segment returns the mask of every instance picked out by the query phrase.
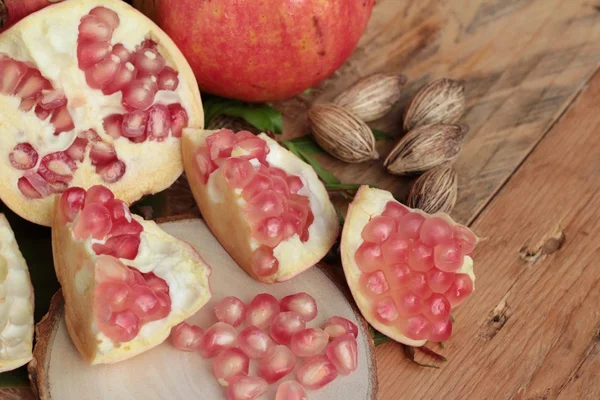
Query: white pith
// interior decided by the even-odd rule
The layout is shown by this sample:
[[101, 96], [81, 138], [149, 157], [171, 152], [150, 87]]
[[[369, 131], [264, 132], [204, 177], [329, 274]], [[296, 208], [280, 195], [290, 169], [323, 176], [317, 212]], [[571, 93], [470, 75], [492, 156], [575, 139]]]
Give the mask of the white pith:
[[27, 363], [32, 357], [32, 345], [34, 329], [34, 298], [27, 265], [19, 249], [13, 233], [4, 215], [0, 214], [0, 372], [8, 371], [19, 367]]
[[[373, 327], [382, 333], [397, 341], [410, 346], [423, 346], [427, 340], [413, 340], [403, 335], [398, 328], [382, 324], [372, 316], [372, 302], [363, 295], [360, 288], [359, 280], [362, 273], [355, 261], [354, 256], [363, 241], [361, 234], [364, 227], [369, 221], [371, 217], [381, 215], [389, 201], [397, 202], [390, 192], [362, 186], [349, 206], [341, 238], [341, 255], [345, 276], [354, 298], [362, 314]], [[475, 287], [475, 277], [473, 269], [473, 259], [469, 256], [465, 256], [463, 264], [457, 273], [468, 274], [473, 282], [473, 290]], [[453, 226], [457, 224], [446, 213], [427, 214], [418, 209], [408, 209], [412, 211], [428, 217], [432, 216], [441, 217]]]
[[[80, 19], [96, 6], [104, 6], [117, 12], [121, 22], [113, 34], [111, 44], [122, 43], [130, 52], [146, 38], [155, 39], [158, 43], [157, 49], [166, 60], [166, 65], [178, 71], [179, 85], [175, 91], [158, 91], [154, 104], [169, 104], [180, 103], [187, 113], [190, 127], [202, 127], [203, 119], [198, 90], [191, 70], [175, 46], [160, 32], [161, 37], [157, 37], [159, 28], [134, 9], [122, 1], [112, 0], [85, 0], [60, 3], [31, 15], [0, 36], [0, 54], [6, 54], [15, 60], [25, 62], [38, 69], [54, 88], [63, 89], [69, 102], [68, 108], [76, 129], [53, 136], [54, 129], [48, 117], [44, 122], [38, 119], [33, 109], [26, 113], [19, 110], [20, 99], [15, 96], [0, 95], [0, 179], [5, 182], [0, 188], [7, 205], [22, 216], [37, 223], [49, 225], [54, 195], [39, 199], [28, 199], [17, 189], [17, 181], [27, 171], [17, 170], [10, 163], [8, 155], [18, 143], [26, 142], [31, 144], [39, 154], [37, 166], [28, 171], [34, 171], [46, 154], [67, 150], [78, 133], [93, 128], [104, 142], [115, 145], [118, 159], [126, 164], [126, 174], [116, 183], [108, 184], [98, 175], [88, 156], [89, 145], [82, 163], [76, 161], [77, 167], [69, 186], [80, 186], [86, 188], [96, 184], [106, 184], [114, 192], [129, 203], [146, 194], [162, 190], [175, 180], [182, 172], [180, 140], [170, 136], [161, 142], [147, 140], [142, 143], [133, 143], [124, 137], [114, 139], [106, 134], [103, 125], [103, 118], [110, 114], [125, 114], [121, 91], [106, 97], [101, 90], [92, 89], [87, 85], [84, 72], [78, 67], [77, 52], [78, 27]], [[49, 210], [45, 216], [33, 215], [40, 213], [33, 211], [26, 213], [14, 206], [13, 202], [30, 203], [22, 208]]]

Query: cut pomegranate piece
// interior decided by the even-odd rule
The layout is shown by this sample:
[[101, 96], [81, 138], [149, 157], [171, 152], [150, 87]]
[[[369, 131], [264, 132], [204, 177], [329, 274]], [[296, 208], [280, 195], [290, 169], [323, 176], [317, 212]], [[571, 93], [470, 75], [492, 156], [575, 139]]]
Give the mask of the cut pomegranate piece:
[[125, 173], [126, 169], [126, 165], [120, 160], [116, 160], [105, 165], [97, 168], [96, 171], [101, 177], [104, 182], [109, 183], [113, 183], [119, 181]]
[[254, 325], [250, 325], [239, 333], [237, 343], [241, 350], [251, 358], [254, 359], [261, 359], [265, 357], [267, 353], [275, 344], [272, 340], [269, 335]]
[[356, 338], [358, 335], [358, 327], [351, 321], [345, 318], [339, 316], [330, 317], [323, 328], [323, 330], [327, 333], [331, 339], [334, 339], [349, 333], [353, 335]]
[[9, 155], [9, 160], [12, 166], [17, 169], [21, 170], [25, 170], [33, 168], [37, 164], [38, 158], [38, 154], [31, 144], [27, 143], [18, 143]]
[[326, 352], [327, 357], [335, 366], [338, 372], [343, 375], [348, 375], [357, 369], [358, 365], [358, 349], [357, 340], [351, 334], [347, 334], [332, 341], [328, 346]]
[[395, 219], [396, 220], [408, 213], [409, 211], [406, 207], [399, 203], [395, 202], [388, 202], [383, 212], [382, 211], [382, 216], [390, 217]]
[[191, 325], [185, 322], [181, 322], [181, 323], [172, 328], [169, 339], [172, 345], [179, 350], [191, 352], [199, 350], [200, 344], [205, 331], [200, 327], [195, 325]]
[[73, 160], [71, 160], [67, 154], [63, 152], [56, 152], [44, 156], [41, 161], [37, 172], [49, 183], [64, 182], [69, 182], [72, 178], [71, 174], [76, 170], [76, 166]]
[[450, 318], [446, 319], [446, 320], [433, 323], [431, 328], [431, 332], [428, 339], [433, 342], [443, 342], [449, 339], [452, 333], [452, 322]]
[[121, 281], [129, 283], [134, 283], [134, 270], [128, 268], [117, 259], [110, 256], [103, 255], [98, 257], [95, 263], [94, 270], [97, 283], [108, 282]]
[[276, 298], [272, 295], [266, 293], [262, 293], [254, 297], [254, 298], [248, 306], [246, 316], [246, 325], [253, 325], [261, 329], [267, 328], [273, 321], [280, 312], [280, 305]]
[[425, 221], [425, 217], [415, 212], [409, 212], [398, 219], [398, 234], [402, 237], [415, 240], [419, 239], [421, 227]]
[[[137, 71], [133, 65], [128, 62], [124, 63], [122, 62], [119, 69], [115, 74], [113, 78], [102, 90], [105, 95], [110, 95], [115, 93], [123, 89], [124, 87], [135, 79], [137, 75]], [[113, 60], [118, 56], [113, 54]]]
[[240, 375], [232, 378], [230, 380], [227, 392], [227, 400], [253, 400], [264, 394], [267, 390], [269, 385], [264, 379], [257, 377]]
[[433, 252], [433, 248], [425, 244], [421, 243], [414, 243], [411, 247], [409, 252], [408, 259], [408, 264], [413, 270], [418, 271], [426, 272], [434, 267]]
[[290, 192], [290, 194], [297, 194], [299, 190], [301, 190], [303, 186], [303, 183], [300, 177], [293, 175], [287, 177], [287, 182]]
[[182, 132], [183, 128], [188, 127], [188, 115], [184, 108], [179, 103], [168, 105], [168, 108], [171, 120], [171, 135], [174, 137], [181, 137]]
[[66, 132], [74, 129], [74, 123], [69, 113], [66, 105], [54, 110], [52, 114], [50, 122], [54, 125], [55, 129], [54, 135], [57, 135], [63, 132]]
[[282, 312], [277, 315], [270, 326], [270, 334], [276, 343], [287, 345], [290, 344], [292, 336], [296, 333], [304, 329], [305, 329], [306, 323], [302, 317], [302, 316], [297, 313], [292, 311]]
[[204, 358], [212, 358], [227, 348], [234, 347], [235, 345], [238, 333], [234, 327], [228, 324], [221, 322], [217, 322], [205, 332], [205, 334], [202, 339], [199, 350], [201, 354]]
[[142, 48], [135, 52], [133, 59], [133, 62], [139, 70], [145, 73], [155, 75], [162, 71], [166, 63], [164, 59], [160, 53], [156, 49], [152, 48]]
[[355, 260], [362, 272], [367, 273], [373, 272], [378, 269], [384, 264], [381, 246], [377, 244], [368, 242], [364, 242], [358, 249], [355, 254]]
[[107, 240], [105, 244], [106, 250], [99, 251], [95, 250], [96, 254], [109, 254], [119, 258], [127, 259], [131, 260], [135, 259], [138, 253], [140, 242], [140, 238], [136, 236], [132, 235], [122, 235], [118, 236], [113, 236]]
[[70, 158], [74, 161], [82, 162], [85, 156], [85, 153], [88, 142], [88, 140], [83, 138], [77, 137], [71, 145], [65, 152]]
[[67, 101], [66, 97], [62, 89], [53, 89], [51, 90], [42, 90], [41, 96], [39, 102], [40, 107], [46, 110], [50, 110], [66, 105]]
[[7, 57], [0, 59], [0, 94], [9, 95], [14, 93], [22, 79], [27, 74], [28, 70], [27, 66], [23, 63], [11, 59]]
[[94, 89], [102, 89], [108, 86], [114, 79], [121, 67], [121, 62], [118, 56], [112, 55], [103, 59], [91, 67], [85, 70], [86, 81], [89, 86]]
[[330, 361], [326, 355], [318, 355], [306, 359], [302, 365], [298, 369], [296, 374], [299, 383], [304, 387], [310, 390], [318, 390], [325, 386], [336, 378], [338, 374], [335, 365]]
[[275, 400], [307, 400], [308, 396], [305, 391], [301, 384], [296, 381], [285, 381], [278, 386], [276, 394]]
[[120, 21], [119, 17], [117, 13], [105, 7], [100, 6], [92, 9], [89, 14], [97, 17], [109, 26], [112, 30], [116, 29], [119, 25]]
[[148, 121], [146, 131], [146, 135], [148, 139], [152, 139], [160, 141], [165, 139], [168, 136], [170, 127], [170, 117], [166, 106], [157, 104], [151, 107], [148, 111]]
[[114, 194], [106, 187], [102, 185], [94, 185], [87, 190], [85, 205], [96, 203], [104, 205], [108, 205], [109, 202], [114, 199]]
[[122, 136], [122, 132], [123, 116], [119, 114], [114, 114], [104, 118], [103, 125], [106, 133], [110, 136], [116, 139]]
[[122, 90], [123, 96], [123, 102], [125, 105], [138, 110], [145, 110], [151, 106], [154, 101], [155, 96], [158, 89], [156, 85], [136, 79], [125, 85]]
[[216, 356], [213, 365], [213, 372], [221, 386], [228, 386], [232, 378], [238, 376], [247, 376], [249, 369], [249, 358], [243, 351], [237, 348], [229, 348], [226, 349]]
[[221, 171], [227, 183], [233, 188], [243, 188], [251, 181], [255, 174], [255, 171], [250, 162], [244, 159], [234, 157], [226, 160], [221, 167]]
[[85, 70], [96, 64], [111, 54], [111, 46], [109, 41], [95, 41], [91, 40], [89, 41], [80, 41], [77, 46], [77, 56], [79, 68]]
[[391, 234], [396, 231], [396, 222], [393, 218], [389, 217], [381, 216], [377, 216], [379, 217], [374, 217], [366, 224], [361, 233], [363, 240], [373, 243], [381, 244], [386, 241]]
[[169, 67], [165, 67], [158, 75], [158, 86], [159, 90], [163, 90], [172, 91], [176, 90], [179, 84], [178, 72]]
[[77, 214], [83, 208], [85, 200], [86, 194], [85, 190], [81, 188], [77, 187], [73, 187], [66, 190], [62, 195], [60, 199], [60, 208], [61, 212], [65, 217], [67, 221], [72, 222], [75, 218]]
[[360, 284], [364, 294], [368, 297], [372, 299], [376, 299], [380, 295], [388, 291], [389, 286], [383, 271], [379, 270], [369, 274], [362, 274], [360, 280]]
[[134, 339], [139, 332], [140, 326], [140, 322], [136, 315], [130, 310], [124, 310], [119, 312], [113, 313], [109, 321], [105, 324], [100, 324], [102, 332], [110, 339], [116, 342], [128, 342]]
[[473, 291], [473, 282], [470, 277], [466, 274], [456, 274], [454, 281], [448, 290], [445, 294], [445, 296], [453, 307], [457, 306], [469, 296]]
[[281, 299], [280, 304], [281, 311], [291, 311], [295, 312], [301, 316], [307, 322], [311, 321], [318, 315], [318, 310], [316, 302], [314, 298], [305, 292], [302, 292], [291, 295], [289, 295]]
[[291, 337], [290, 347], [293, 353], [298, 357], [307, 358], [319, 354], [326, 348], [329, 341], [329, 335], [324, 330], [317, 328], [307, 328], [296, 333]]
[[267, 383], [271, 384], [276, 382], [292, 372], [296, 364], [296, 358], [289, 348], [283, 345], [278, 345], [271, 348], [268, 352], [265, 358], [261, 360], [258, 372], [259, 376], [267, 381]]
[[109, 233], [112, 226], [109, 211], [103, 205], [96, 203], [91, 204], [86, 204], [77, 219], [73, 232], [76, 239], [86, 239], [90, 237], [97, 239], [102, 239]]
[[114, 28], [100, 16], [94, 15], [85, 15], [81, 20], [79, 27], [79, 36], [78, 40], [107, 41], [111, 39]]
[[50, 89], [51, 87], [50, 83], [41, 75], [39, 71], [33, 69], [29, 69], [25, 76], [21, 80], [18, 86], [15, 90], [15, 95], [22, 99], [26, 99], [33, 98], [40, 94], [44, 89]]
[[251, 268], [254, 273], [259, 276], [270, 276], [276, 273], [278, 271], [279, 261], [274, 257], [272, 249], [262, 246], [253, 252]]
[[108, 163], [117, 159], [116, 151], [112, 145], [102, 142], [96, 142], [92, 147], [89, 154], [92, 164], [97, 165], [103, 165]]
[[233, 296], [226, 297], [214, 307], [214, 311], [216, 316], [219, 321], [229, 324], [235, 327], [239, 326], [243, 322], [246, 315], [246, 306], [238, 297]]

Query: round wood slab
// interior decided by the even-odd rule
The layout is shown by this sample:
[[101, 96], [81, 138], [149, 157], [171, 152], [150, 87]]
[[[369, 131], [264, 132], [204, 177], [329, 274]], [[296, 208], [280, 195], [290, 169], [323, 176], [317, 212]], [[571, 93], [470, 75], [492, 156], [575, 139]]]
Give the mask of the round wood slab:
[[[121, 400], [136, 399], [186, 399], [201, 399], [212, 400], [225, 399], [224, 391], [214, 378], [212, 371], [212, 360], [205, 360], [197, 353], [182, 352], [174, 348], [167, 342], [132, 359], [113, 365], [88, 366], [81, 358], [72, 343], [66, 329], [62, 304], [62, 297], [59, 292], [55, 297], [49, 313], [36, 329], [37, 341], [33, 360], [29, 367], [33, 389], [37, 391], [42, 399], [67, 400], [117, 399]], [[217, 321], [212, 310], [214, 305], [225, 296], [235, 295], [247, 303], [258, 293], [269, 292], [278, 298], [298, 292], [306, 292], [315, 297], [319, 310], [317, 318], [309, 323], [309, 327], [321, 326], [329, 317], [337, 315], [350, 319], [360, 327], [358, 339], [359, 361], [358, 369], [349, 376], [340, 376], [322, 390], [309, 392], [310, 400], [340, 399], [353, 400], [376, 399], [377, 391], [376, 367], [372, 342], [367, 326], [359, 316], [351, 300], [326, 273], [325, 269], [313, 268], [288, 282], [275, 285], [262, 284], [251, 279], [231, 258], [212, 235], [203, 222], [197, 218], [163, 223], [160, 227], [172, 235], [190, 243], [212, 267], [211, 285], [212, 291], [212, 300], [187, 322], [206, 328]], [[260, 399], [274, 399], [277, 383]], [[292, 373], [281, 381], [293, 379], [296, 374]], [[251, 375], [256, 368], [254, 361], [251, 365]]]

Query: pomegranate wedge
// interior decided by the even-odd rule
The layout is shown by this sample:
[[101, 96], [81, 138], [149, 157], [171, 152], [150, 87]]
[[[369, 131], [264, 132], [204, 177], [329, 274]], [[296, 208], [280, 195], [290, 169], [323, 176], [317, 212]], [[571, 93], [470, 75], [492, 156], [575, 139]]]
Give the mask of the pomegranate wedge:
[[183, 170], [180, 138], [183, 127], [203, 127], [203, 111], [197, 84], [189, 65], [173, 42], [152, 21], [121, 0], [79, 0], [64, 1], [31, 14], [0, 35], [0, 161], [0, 197], [2, 202], [22, 217], [34, 223], [50, 226], [52, 222], [54, 198], [71, 186], [87, 188], [97, 184], [105, 184], [120, 198], [129, 204], [145, 195], [163, 190], [171, 185]]
[[[378, 330], [396, 341], [413, 346], [422, 346], [427, 341], [441, 342], [447, 340], [452, 332], [451, 311], [469, 296], [474, 289], [473, 261], [471, 255], [478, 239], [469, 229], [454, 222], [448, 215], [441, 213], [430, 215], [419, 210], [407, 208], [396, 201], [389, 192], [362, 186], [349, 207], [341, 242], [342, 261], [346, 278], [355, 300], [365, 319]], [[340, 356], [338, 361], [333, 360], [340, 371], [345, 374], [350, 368], [349, 356]], [[324, 331], [332, 333], [335, 329], [335, 323], [330, 322]]]
[[137, 355], [163, 342], [175, 327], [170, 340], [178, 347], [188, 351], [201, 349], [203, 330], [180, 323], [200, 309], [211, 298], [209, 280], [211, 269], [191, 246], [165, 233], [153, 222], [131, 214], [127, 205], [104, 186], [93, 186], [87, 191], [77, 187], [68, 188], [56, 201], [52, 237], [55, 267], [65, 300], [66, 325], [73, 342], [85, 360], [92, 364], [114, 363]]
[[32, 349], [34, 326], [33, 312], [34, 308], [34, 298], [27, 265], [19, 249], [13, 233], [4, 215], [0, 213], [0, 291], [2, 299], [0, 303], [0, 372], [10, 371], [28, 363], [32, 357]]
[[223, 246], [243, 269], [256, 280], [267, 283], [281, 282], [292, 278], [320, 261], [334, 243], [339, 229], [337, 216], [325, 189], [312, 168], [264, 134], [256, 136], [247, 131], [233, 132], [226, 129], [218, 131], [202, 131], [194, 129], [184, 129], [182, 149], [186, 174], [196, 201], [209, 227]]

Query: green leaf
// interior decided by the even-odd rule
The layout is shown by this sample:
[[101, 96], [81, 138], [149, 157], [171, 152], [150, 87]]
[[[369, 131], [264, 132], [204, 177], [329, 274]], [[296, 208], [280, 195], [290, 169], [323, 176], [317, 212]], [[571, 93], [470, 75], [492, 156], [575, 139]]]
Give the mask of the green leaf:
[[385, 335], [378, 331], [376, 329], [369, 325], [369, 328], [371, 336], [376, 347], [382, 344], [389, 342], [391, 339]]
[[453, 315], [450, 315], [451, 321], [453, 324], [455, 321], [455, 319]]
[[393, 136], [388, 133], [372, 128], [371, 129], [372, 131], [376, 140], [389, 140], [393, 139]]
[[288, 141], [291, 142], [297, 147], [305, 154], [325, 154], [325, 151], [320, 147], [318, 145], [311, 136], [307, 135]]
[[340, 209], [336, 206], [334, 206], [336, 212], [339, 220], [340, 226], [343, 226], [345, 222], [345, 218]]
[[445, 343], [443, 342], [439, 342], [439, 344], [443, 350], [444, 349], [447, 347], [445, 347]]
[[288, 141], [283, 141], [284, 146], [294, 154], [298, 157], [306, 162], [311, 165], [321, 180], [326, 184], [339, 184], [340, 182], [334, 175], [321, 166], [319, 162], [315, 158], [311, 157], [310, 153], [303, 150], [304, 148], [303, 144], [298, 144], [292, 140]]
[[216, 96], [208, 96], [204, 98], [205, 123], [208, 127], [210, 121], [219, 115], [225, 115], [242, 118], [263, 132], [272, 132], [278, 134], [282, 133], [283, 125], [283, 119], [280, 112], [266, 104], [261, 104], [247, 103], [237, 100], [221, 98]]
[[304, 95], [308, 95], [311, 94], [311, 93], [313, 89], [311, 88], [306, 89], [303, 93]]
[[326, 184], [326, 189], [335, 190], [345, 190], [356, 191], [363, 185], [357, 184], [344, 184], [338, 183], [340, 184], [334, 183], [329, 183], [331, 184]]

